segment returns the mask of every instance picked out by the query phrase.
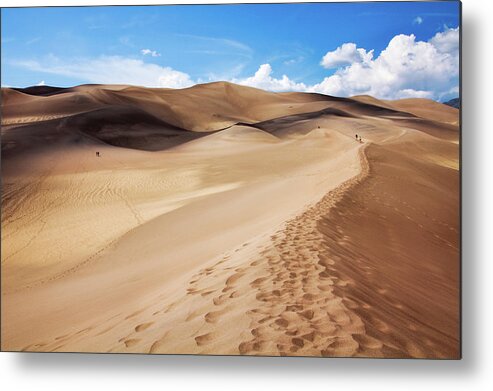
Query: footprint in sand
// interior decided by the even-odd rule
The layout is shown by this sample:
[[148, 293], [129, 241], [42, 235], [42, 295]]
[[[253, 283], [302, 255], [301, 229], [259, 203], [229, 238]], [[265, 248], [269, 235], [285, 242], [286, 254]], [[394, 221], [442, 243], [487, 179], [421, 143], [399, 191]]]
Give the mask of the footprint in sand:
[[195, 337], [196, 344], [199, 346], [202, 346], [206, 344], [211, 342], [214, 338], [214, 333], [210, 332], [212, 333], [208, 333]]
[[140, 339], [135, 338], [133, 339], [128, 339], [124, 341], [124, 343], [126, 347], [131, 347], [136, 345], [140, 340]]
[[230, 307], [229, 306], [225, 307], [225, 308], [215, 311], [208, 312], [204, 317], [205, 321], [209, 323], [216, 323], [221, 317], [221, 316], [230, 311]]
[[235, 274], [234, 274], [227, 279], [225, 285], [227, 286], [225, 287], [230, 287], [236, 283], [240, 278], [244, 276], [245, 272], [241, 271], [240, 271], [237, 269]]
[[219, 306], [226, 302], [230, 295], [226, 294], [222, 294], [213, 298], [213, 303], [215, 306]]
[[140, 332], [145, 330], [151, 326], [155, 322], [146, 322], [148, 323], [143, 323], [136, 326], [135, 329], [136, 332]]

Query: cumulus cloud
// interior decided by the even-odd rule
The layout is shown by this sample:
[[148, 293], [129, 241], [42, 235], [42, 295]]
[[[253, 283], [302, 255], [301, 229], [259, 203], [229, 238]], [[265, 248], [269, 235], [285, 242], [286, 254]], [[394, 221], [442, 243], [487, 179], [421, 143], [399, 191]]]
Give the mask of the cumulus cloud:
[[411, 98], [423, 98], [432, 99], [433, 97], [433, 92], [429, 91], [417, 90], [411, 89], [403, 89], [398, 91], [394, 97], [394, 98], [398, 99]]
[[424, 21], [422, 17], [421, 16], [417, 16], [413, 21], [413, 24], [416, 24], [421, 25], [423, 22]]
[[447, 29], [443, 32], [439, 32], [429, 41], [439, 52], [444, 53], [458, 54], [459, 46], [459, 27], [454, 29]]
[[161, 55], [161, 54], [154, 50], [146, 49], [142, 49], [141, 52], [141, 54], [145, 56], [150, 55], [152, 57], [160, 57]]
[[322, 59], [320, 64], [325, 68], [329, 69], [332, 68], [337, 68], [355, 63], [365, 63], [371, 61], [373, 54], [373, 50], [367, 51], [361, 48], [357, 48], [356, 44], [352, 43], [345, 43], [333, 51], [327, 52], [325, 56]]
[[414, 35], [396, 35], [378, 57], [373, 58], [373, 51], [359, 48], [353, 43], [344, 44], [335, 50], [328, 52], [323, 58], [320, 64], [327, 68], [338, 67], [335, 72], [318, 83], [310, 85], [294, 81], [285, 75], [279, 78], [274, 77], [271, 64], [262, 64], [255, 74], [249, 78], [231, 80], [236, 83], [272, 91], [295, 91], [314, 92], [339, 96], [349, 96], [367, 94], [383, 99], [424, 98], [441, 100], [458, 96], [459, 56], [459, 31], [457, 27], [438, 33], [428, 41], [417, 41]]
[[169, 67], [164, 67], [154, 64], [145, 63], [141, 60], [128, 58], [117, 56], [103, 56], [92, 59], [75, 59], [68, 61], [63, 61], [54, 56], [50, 56], [41, 61], [18, 61], [14, 63], [29, 70], [71, 77], [91, 83], [102, 84], [130, 84], [149, 87], [183, 88], [195, 84], [188, 74], [173, 69]]
[[[326, 94], [344, 96], [362, 94], [368, 94], [379, 98], [392, 99], [403, 97], [425, 97], [438, 99], [458, 85], [459, 65], [459, 55], [458, 46], [459, 28], [446, 30], [437, 34], [428, 41], [417, 41], [414, 35], [398, 35], [393, 38], [377, 58], [363, 58], [354, 54], [355, 45], [344, 51], [348, 53], [353, 52], [353, 61], [348, 65], [339, 67], [334, 74], [326, 78], [321, 82], [308, 88], [309, 90]], [[339, 49], [339, 53], [344, 52], [343, 45]], [[367, 54], [372, 52], [363, 51]], [[336, 53], [337, 50], [329, 53]]]
[[44, 80], [41, 80], [40, 82], [35, 85], [39, 86], [45, 86], [46, 84]]
[[262, 89], [276, 92], [289, 91], [305, 91], [308, 87], [303, 83], [298, 83], [290, 79], [285, 75], [278, 79], [272, 76], [272, 68], [270, 64], [262, 64], [253, 76], [242, 79], [233, 79], [232, 81], [238, 84], [249, 86]]

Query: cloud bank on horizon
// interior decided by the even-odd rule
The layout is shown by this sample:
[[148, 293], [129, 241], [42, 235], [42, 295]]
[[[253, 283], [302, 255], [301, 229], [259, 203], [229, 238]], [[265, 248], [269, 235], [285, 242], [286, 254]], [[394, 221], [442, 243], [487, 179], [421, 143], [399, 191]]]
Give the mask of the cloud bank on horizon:
[[458, 86], [459, 66], [459, 27], [440, 32], [427, 42], [417, 41], [414, 35], [396, 35], [377, 58], [373, 58], [373, 50], [367, 51], [353, 43], [345, 43], [336, 49], [328, 52], [321, 60], [321, 65], [327, 68], [337, 68], [335, 74], [325, 78], [319, 83], [312, 85], [294, 82], [284, 75], [279, 80], [271, 76], [272, 70], [270, 64], [262, 64], [253, 77], [233, 81], [237, 83], [273, 91], [292, 91], [315, 92], [330, 95], [342, 96], [369, 95], [384, 99], [418, 98], [441, 99], [448, 96], [457, 96], [459, 92]]
[[[320, 64], [325, 68], [337, 68], [336, 72], [316, 84], [310, 85], [292, 80], [286, 74], [279, 78], [274, 78], [272, 66], [267, 63], [261, 64], [253, 76], [242, 78], [232, 78], [226, 81], [275, 92], [285, 92], [289, 91], [312, 92], [338, 96], [369, 95], [384, 99], [397, 99], [414, 97], [436, 99], [458, 95], [459, 55], [459, 28], [451, 28], [437, 34], [427, 41], [417, 41], [414, 35], [398, 35], [393, 38], [379, 56], [374, 59], [374, 50], [359, 48], [353, 43], [345, 43], [324, 55]], [[130, 84], [148, 87], [173, 88], [186, 88], [198, 83], [222, 80], [193, 80], [187, 73], [141, 60], [116, 56], [103, 56], [93, 59], [80, 59], [68, 61], [51, 56], [43, 61], [18, 61], [16, 64], [26, 69], [48, 73], [79, 77], [90, 83], [113, 84]], [[157, 58], [157, 52], [144, 48], [142, 54]]]
[[[52, 53], [24, 58], [2, 57], [2, 64], [17, 72], [21, 70], [40, 75], [36, 82], [51, 84], [47, 75], [88, 83], [107, 84], [127, 84], [163, 88], [185, 88], [201, 83], [216, 81], [226, 81], [275, 92], [300, 91], [339, 96], [369, 95], [382, 99], [395, 99], [415, 97], [443, 100], [459, 96], [459, 27], [452, 28], [442, 25], [430, 38], [420, 40], [414, 32], [395, 34], [390, 40], [379, 42], [379, 46], [360, 45], [353, 41], [341, 41], [336, 45], [333, 37], [324, 49], [324, 40], [320, 38], [318, 59], [313, 55], [315, 63], [307, 67], [305, 63], [310, 54], [308, 50], [298, 49], [298, 53], [278, 54], [256, 58], [255, 48], [237, 40], [182, 33], [175, 34], [176, 41], [184, 41], [183, 47], [188, 47], [185, 43], [193, 41], [199, 45], [185, 52], [181, 47], [183, 55], [192, 53], [202, 60], [211, 57], [231, 56], [243, 62], [224, 61], [225, 67], [217, 73], [192, 74], [188, 62], [171, 64], [173, 59], [159, 44], [136, 46], [131, 35], [119, 37], [119, 43], [128, 50], [120, 53], [109, 50], [105, 53], [80, 55]], [[409, 25], [419, 29], [425, 22], [425, 18], [420, 15], [409, 19]], [[2, 47], [11, 39], [2, 33]], [[249, 64], [250, 73], [245, 72], [245, 64]], [[2, 70], [2, 84], [7, 73]]]

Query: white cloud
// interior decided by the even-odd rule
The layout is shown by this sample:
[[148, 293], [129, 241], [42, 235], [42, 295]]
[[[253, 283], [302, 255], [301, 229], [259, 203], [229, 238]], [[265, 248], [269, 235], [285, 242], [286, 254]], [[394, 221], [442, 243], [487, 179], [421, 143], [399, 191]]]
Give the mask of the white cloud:
[[377, 58], [373, 58], [373, 50], [367, 51], [351, 43], [345, 44], [325, 55], [321, 63], [324, 67], [331, 68], [339, 64], [334, 74], [313, 85], [309, 85], [294, 81], [284, 74], [280, 79], [272, 76], [273, 71], [270, 64], [262, 64], [255, 74], [249, 78], [231, 80], [236, 83], [272, 91], [295, 91], [316, 92], [329, 95], [348, 96], [366, 94], [385, 99], [419, 98], [442, 99], [457, 96], [459, 67], [458, 39], [459, 33], [458, 29], [449, 29], [436, 35], [427, 42], [417, 41], [415, 35], [396, 35]]
[[226, 38], [218, 38], [214, 37], [204, 36], [189, 34], [174, 34], [177, 36], [188, 41], [194, 45], [191, 45], [198, 48], [195, 50], [201, 50], [216, 51], [221, 52], [225, 51], [231, 54], [233, 53], [236, 55], [248, 58], [251, 58], [253, 54], [253, 49], [249, 46], [244, 43], [234, 40]]
[[432, 99], [434, 94], [430, 91], [415, 90], [411, 88], [409, 89], [405, 89], [401, 90], [396, 93], [395, 98], [399, 99], [410, 98], [423, 98]]
[[413, 24], [416, 24], [421, 25], [423, 22], [424, 21], [422, 17], [421, 16], [417, 16], [413, 21]]
[[283, 62], [284, 65], [292, 65], [297, 64], [303, 62], [304, 58], [303, 56], [299, 56], [295, 58], [292, 58]]
[[39, 86], [45, 86], [46, 84], [44, 80], [41, 80], [40, 82], [35, 85]]
[[212, 72], [207, 74], [206, 77], [200, 77], [196, 80], [198, 84], [199, 83], [204, 83], [218, 81], [232, 81], [239, 77], [243, 71], [246, 64], [244, 63], [240, 63], [229, 67], [222, 71], [218, 73]]
[[356, 44], [352, 43], [345, 43], [333, 51], [327, 52], [325, 56], [322, 59], [320, 64], [326, 68], [337, 68], [354, 63], [371, 61], [373, 54], [373, 50], [367, 51], [361, 48], [357, 48]]
[[[428, 41], [416, 41], [415, 35], [396, 35], [376, 59], [364, 60], [353, 54], [353, 62], [349, 65], [340, 68], [331, 76], [325, 78], [321, 83], [311, 86], [309, 90], [327, 94], [344, 96], [362, 94], [368, 94], [379, 98], [392, 99], [403, 97], [427, 97], [437, 99], [446, 92], [458, 85], [459, 65], [458, 39], [460, 30], [456, 29], [449, 29], [437, 34]], [[343, 52], [342, 45], [339, 52]]]
[[459, 28], [453, 29], [447, 29], [443, 32], [439, 32], [429, 41], [439, 52], [444, 53], [458, 53], [459, 47]]
[[278, 79], [272, 76], [273, 71], [270, 64], [262, 64], [255, 74], [249, 78], [231, 80], [236, 83], [273, 91], [297, 91], [316, 92], [330, 95], [347, 96], [366, 94], [385, 99], [397, 99], [415, 97], [419, 98], [440, 99], [457, 96], [458, 92], [459, 58], [458, 45], [459, 31], [457, 27], [438, 33], [428, 41], [417, 41], [415, 35], [396, 35], [377, 58], [373, 58], [373, 50], [360, 49], [353, 43], [347, 43], [326, 54], [320, 64], [327, 68], [337, 67], [336, 72], [319, 83], [310, 85], [294, 81], [285, 75]]
[[146, 49], [142, 49], [141, 52], [142, 55], [147, 56], [145, 55], [150, 55], [152, 57], [160, 57], [161, 55], [161, 54], [154, 50]]
[[305, 84], [296, 82], [290, 79], [285, 74], [279, 79], [272, 77], [272, 68], [270, 64], [262, 64], [253, 76], [243, 79], [233, 79], [232, 81], [235, 83], [262, 89], [276, 92], [287, 91], [305, 91], [307, 88]]
[[63, 61], [53, 56], [49, 56], [41, 62], [35, 61], [18, 61], [14, 63], [19, 66], [34, 71], [71, 77], [91, 83], [102, 84], [129, 84], [150, 87], [183, 88], [194, 84], [189, 75], [171, 68], [143, 62], [142, 60], [126, 58], [117, 56], [103, 56], [93, 59], [73, 59], [69, 61]]

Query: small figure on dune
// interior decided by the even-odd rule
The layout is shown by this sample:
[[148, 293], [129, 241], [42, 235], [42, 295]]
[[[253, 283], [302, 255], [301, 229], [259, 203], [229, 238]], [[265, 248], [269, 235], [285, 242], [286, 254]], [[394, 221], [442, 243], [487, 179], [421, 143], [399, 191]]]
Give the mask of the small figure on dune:
[[96, 153], [96, 157], [100, 157], [100, 152], [97, 151]]
[[355, 135], [356, 141], [358, 141], [358, 135], [357, 134]]
[[362, 139], [360, 135], [359, 140], [359, 142], [362, 143]]

